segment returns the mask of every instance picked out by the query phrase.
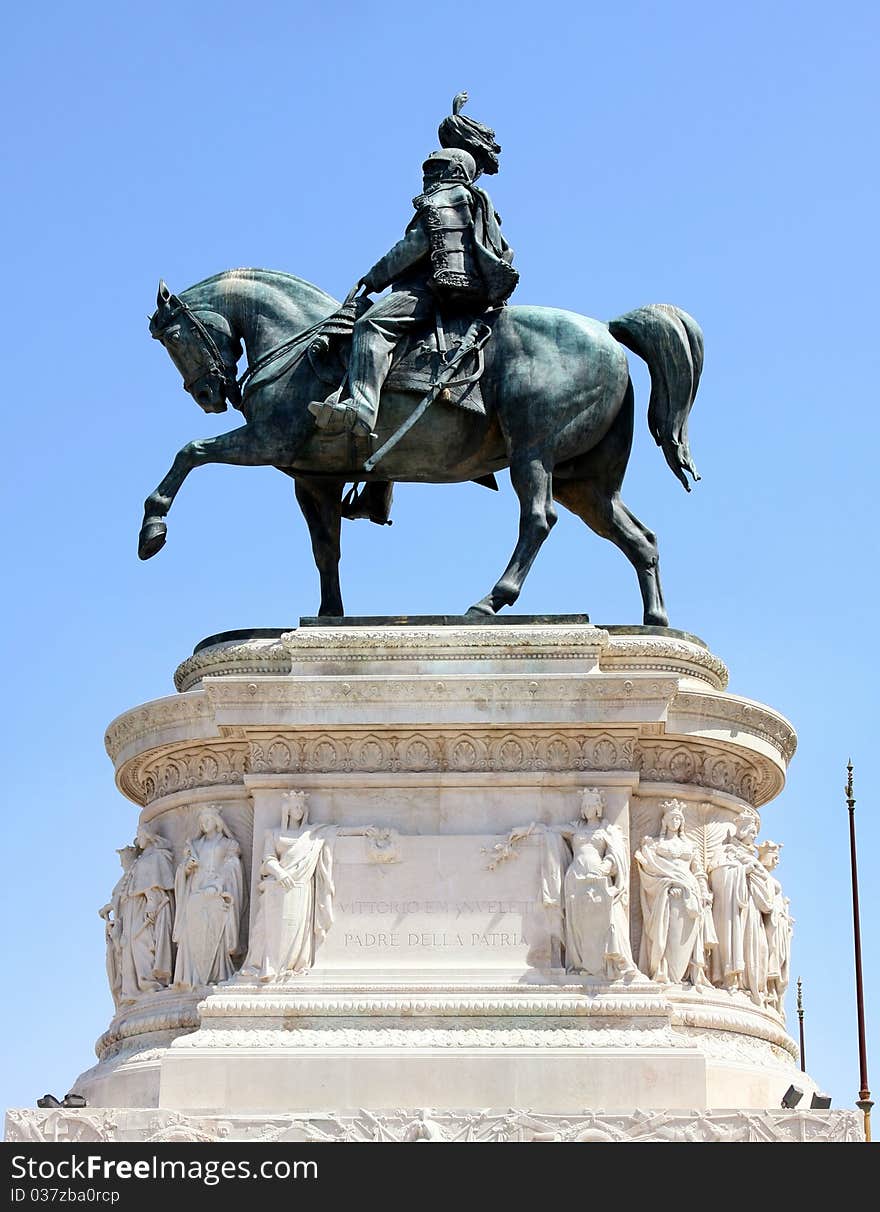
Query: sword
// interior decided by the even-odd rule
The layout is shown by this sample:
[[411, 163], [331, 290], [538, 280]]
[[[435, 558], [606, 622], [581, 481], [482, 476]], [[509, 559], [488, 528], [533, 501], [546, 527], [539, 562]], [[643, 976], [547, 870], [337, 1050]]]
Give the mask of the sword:
[[445, 364], [437, 379], [411, 414], [377, 451], [372, 454], [363, 465], [363, 469], [368, 472], [372, 471], [391, 449], [393, 449], [418, 421], [451, 379], [454, 372], [468, 354], [481, 347], [491, 334], [491, 327], [477, 318], [472, 323], [451, 360]]

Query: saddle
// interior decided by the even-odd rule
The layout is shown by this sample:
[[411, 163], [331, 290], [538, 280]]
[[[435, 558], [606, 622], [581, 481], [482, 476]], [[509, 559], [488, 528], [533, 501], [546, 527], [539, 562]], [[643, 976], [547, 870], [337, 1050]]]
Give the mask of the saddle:
[[[437, 402], [486, 416], [486, 411], [479, 382], [484, 369], [484, 348], [491, 334], [491, 325], [496, 309], [491, 310], [480, 317], [484, 327], [475, 341], [472, 332], [475, 317], [459, 312], [444, 315], [437, 309], [433, 329], [407, 337], [396, 348], [384, 388], [423, 397], [442, 384], [435, 398]], [[307, 349], [313, 372], [329, 389], [328, 394], [340, 391], [347, 371], [354, 323], [372, 303], [362, 295], [346, 303], [325, 321]], [[458, 354], [464, 342], [467, 347], [462, 357]]]

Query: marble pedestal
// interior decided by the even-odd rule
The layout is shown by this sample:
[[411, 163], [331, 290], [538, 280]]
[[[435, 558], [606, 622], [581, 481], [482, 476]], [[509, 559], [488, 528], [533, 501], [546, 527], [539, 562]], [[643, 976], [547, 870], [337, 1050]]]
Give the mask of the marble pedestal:
[[[705, 863], [720, 832], [747, 807], [757, 812], [779, 792], [796, 740], [789, 722], [766, 706], [727, 693], [725, 665], [694, 637], [655, 628], [599, 628], [578, 622], [382, 625], [376, 620], [252, 638], [226, 637], [202, 647], [176, 670], [177, 695], [138, 707], [114, 721], [105, 738], [120, 790], [140, 807], [141, 821], [167, 841], [178, 864], [204, 805], [216, 805], [241, 848], [249, 897], [243, 933], [254, 928], [265, 845], [293, 792], [305, 792], [312, 823], [378, 833], [333, 836], [332, 921], [308, 970], [266, 981], [253, 974], [197, 989], [162, 988], [121, 1006], [97, 1046], [99, 1063], [77, 1081], [87, 1112], [9, 1113], [8, 1132], [58, 1137], [79, 1123], [86, 1139], [856, 1139], [854, 1112], [780, 1112], [781, 1097], [791, 1083], [813, 1092], [781, 1015], [739, 991], [654, 982], [638, 971], [619, 979], [568, 972], [542, 888], [542, 832], [504, 849], [514, 827], [563, 825], [575, 819], [585, 787], [601, 791], [606, 820], [618, 828], [630, 851], [659, 829], [662, 803], [674, 798], [684, 805], [687, 830]], [[642, 932], [638, 864], [631, 863], [628, 930], [637, 962]]]

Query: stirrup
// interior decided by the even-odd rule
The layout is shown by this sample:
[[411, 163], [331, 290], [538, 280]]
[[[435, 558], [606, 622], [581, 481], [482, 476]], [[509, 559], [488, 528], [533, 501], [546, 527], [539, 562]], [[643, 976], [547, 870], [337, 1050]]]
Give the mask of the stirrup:
[[341, 517], [350, 520], [368, 520], [377, 525], [392, 525], [388, 510], [384, 507], [380, 512], [372, 507], [372, 501], [373, 493], [369, 490], [374, 487], [375, 482], [370, 484], [353, 484], [343, 498], [341, 504]]

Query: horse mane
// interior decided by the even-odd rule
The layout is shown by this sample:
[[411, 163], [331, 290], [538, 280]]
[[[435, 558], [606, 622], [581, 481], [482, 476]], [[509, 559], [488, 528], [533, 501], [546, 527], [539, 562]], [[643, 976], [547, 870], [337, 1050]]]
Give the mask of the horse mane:
[[282, 289], [287, 287], [290, 294], [301, 295], [304, 291], [313, 292], [317, 306], [326, 304], [329, 313], [338, 306], [337, 300], [315, 285], [300, 277], [282, 271], [251, 267], [239, 267], [217, 273], [187, 288], [180, 294], [185, 295], [204, 287], [208, 287], [230, 279], [241, 279], [273, 285]]

